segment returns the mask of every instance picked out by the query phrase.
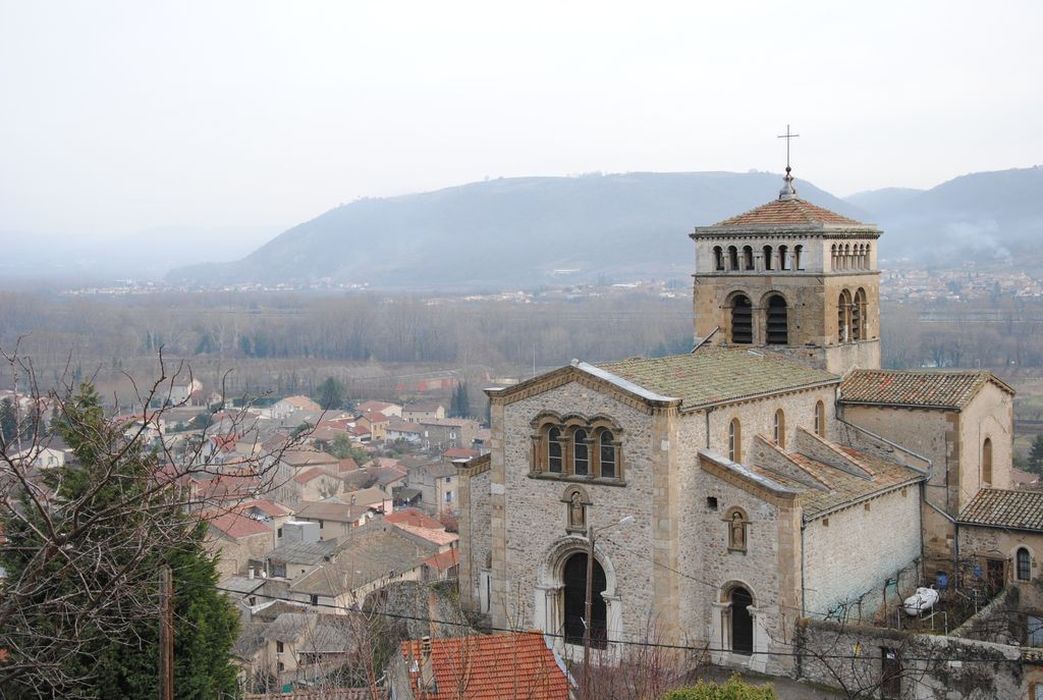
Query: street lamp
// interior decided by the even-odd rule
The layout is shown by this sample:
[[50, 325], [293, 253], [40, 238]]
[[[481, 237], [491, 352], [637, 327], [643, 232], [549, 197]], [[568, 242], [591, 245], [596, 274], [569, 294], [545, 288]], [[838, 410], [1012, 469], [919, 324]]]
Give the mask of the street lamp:
[[627, 515], [616, 522], [600, 528], [595, 528], [589, 525], [587, 531], [588, 549], [586, 567], [586, 587], [584, 621], [584, 636], [583, 640], [584, 650], [584, 697], [589, 698], [591, 633], [593, 569], [595, 545], [595, 534], [631, 523], [635, 518], [631, 515]]

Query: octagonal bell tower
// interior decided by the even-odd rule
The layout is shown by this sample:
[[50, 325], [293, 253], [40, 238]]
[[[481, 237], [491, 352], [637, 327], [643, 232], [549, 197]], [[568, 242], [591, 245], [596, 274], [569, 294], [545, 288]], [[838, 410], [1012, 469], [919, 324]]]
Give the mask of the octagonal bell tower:
[[697, 342], [758, 348], [777, 352], [841, 375], [853, 368], [880, 368], [879, 319], [879, 271], [877, 265], [877, 242], [882, 232], [875, 225], [863, 224], [798, 198], [789, 166], [778, 199], [710, 226], [698, 227], [690, 235], [696, 246], [694, 293], [695, 334]]

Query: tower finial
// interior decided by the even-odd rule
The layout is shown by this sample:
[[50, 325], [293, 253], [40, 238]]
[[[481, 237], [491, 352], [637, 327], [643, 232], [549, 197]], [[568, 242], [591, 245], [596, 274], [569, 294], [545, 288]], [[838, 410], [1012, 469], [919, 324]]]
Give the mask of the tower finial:
[[793, 185], [793, 178], [791, 174], [790, 157], [790, 143], [792, 138], [798, 137], [801, 135], [791, 133], [790, 126], [788, 123], [786, 134], [777, 137], [786, 139], [786, 164], [783, 188], [780, 191], [779, 200], [786, 200], [796, 198], [796, 191]]

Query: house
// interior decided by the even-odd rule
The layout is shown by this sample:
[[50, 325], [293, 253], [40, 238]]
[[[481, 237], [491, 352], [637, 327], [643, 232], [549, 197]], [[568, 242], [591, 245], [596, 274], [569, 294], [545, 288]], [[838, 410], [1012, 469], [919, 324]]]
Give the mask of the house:
[[460, 697], [475, 700], [499, 700], [511, 698], [525, 698], [529, 700], [568, 700], [573, 683], [560, 656], [546, 643], [541, 632], [515, 632], [508, 633], [414, 640], [403, 642], [390, 668], [392, 700], [455, 700]]
[[459, 573], [459, 548], [454, 548], [432, 555], [424, 560], [422, 580], [426, 582], [456, 579]]
[[368, 400], [358, 405], [358, 410], [364, 415], [372, 413], [379, 413], [389, 418], [394, 417], [402, 418], [403, 407], [397, 404], [386, 402], [372, 400]]
[[402, 407], [401, 417], [407, 421], [417, 422], [434, 419], [439, 420], [445, 418], [445, 408], [444, 404], [438, 401], [431, 400], [415, 401]]
[[387, 427], [392, 417], [380, 412], [372, 411], [374, 412], [363, 413], [357, 420], [357, 426], [369, 432], [372, 441], [384, 441], [386, 438]]
[[987, 586], [996, 592], [1010, 582], [1025, 583], [1042, 580], [1040, 566], [1043, 556], [1043, 491], [982, 488], [958, 516], [955, 525], [958, 546], [963, 564], [961, 574], [970, 580], [975, 574], [984, 578]]
[[421, 426], [414, 422], [409, 422], [402, 419], [391, 419], [386, 427], [385, 433], [386, 437], [386, 441], [391, 442], [402, 441], [417, 444], [421, 444], [425, 435], [425, 431]]
[[38, 469], [51, 469], [64, 466], [67, 455], [72, 453], [61, 449], [40, 445], [34, 445], [28, 449], [8, 455], [11, 460], [23, 463]]
[[445, 450], [453, 448], [469, 448], [473, 443], [479, 429], [479, 423], [473, 419], [455, 418], [430, 418], [415, 421], [425, 430], [423, 443], [427, 449], [438, 450]]
[[355, 651], [356, 621], [341, 615], [306, 612], [284, 612], [271, 622], [260, 628], [260, 634], [263, 644], [256, 646], [253, 652], [250, 667], [253, 674], [266, 673], [275, 678], [280, 686], [289, 683], [306, 685], [323, 680], [333, 671], [347, 663]]
[[275, 531], [269, 525], [235, 511], [202, 515], [208, 524], [207, 542], [209, 551], [218, 555], [217, 568], [219, 575], [226, 576], [247, 573], [251, 567], [259, 571], [269, 553], [276, 545]]
[[269, 414], [271, 418], [278, 420], [283, 420], [304, 414], [322, 414], [322, 409], [320, 405], [306, 396], [298, 395], [286, 397], [275, 403], [269, 409]]
[[343, 493], [344, 483], [339, 474], [330, 471], [322, 467], [310, 467], [302, 470], [292, 478], [301, 485], [301, 497], [303, 501], [324, 499]]
[[424, 539], [438, 547], [440, 552], [447, 551], [456, 547], [459, 537], [456, 533], [448, 532], [441, 522], [415, 508], [406, 508], [384, 516], [384, 523], [393, 525], [410, 534]]
[[295, 515], [297, 520], [315, 522], [319, 524], [320, 540], [334, 539], [344, 536], [353, 528], [361, 526], [373, 518], [374, 512], [369, 506], [346, 503], [337, 499], [314, 502], [302, 501]]
[[422, 465], [411, 470], [408, 477], [408, 486], [419, 490], [421, 494], [421, 507], [430, 514], [437, 514], [445, 510], [452, 511], [457, 510], [458, 494], [458, 484], [457, 467], [452, 463], [440, 460], [439, 461]]

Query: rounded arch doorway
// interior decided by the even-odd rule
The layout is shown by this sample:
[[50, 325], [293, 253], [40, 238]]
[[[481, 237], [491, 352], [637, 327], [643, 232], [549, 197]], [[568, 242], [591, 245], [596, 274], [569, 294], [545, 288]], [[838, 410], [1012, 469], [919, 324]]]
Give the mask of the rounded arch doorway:
[[[571, 644], [583, 644], [585, 628], [587, 575], [587, 552], [575, 552], [565, 561], [562, 571], [563, 622], [565, 641]], [[590, 634], [591, 647], [597, 649], [607, 649], [607, 606], [601, 592], [606, 590], [607, 581], [604, 569], [595, 557], [593, 563]]]
[[754, 646], [753, 623], [753, 618], [748, 608], [753, 605], [753, 599], [751, 594], [744, 586], [737, 586], [730, 591], [729, 598], [731, 613], [731, 650], [735, 653], [746, 655], [752, 655]]

